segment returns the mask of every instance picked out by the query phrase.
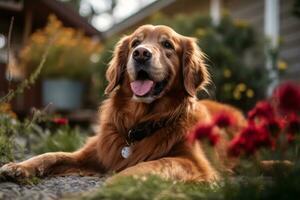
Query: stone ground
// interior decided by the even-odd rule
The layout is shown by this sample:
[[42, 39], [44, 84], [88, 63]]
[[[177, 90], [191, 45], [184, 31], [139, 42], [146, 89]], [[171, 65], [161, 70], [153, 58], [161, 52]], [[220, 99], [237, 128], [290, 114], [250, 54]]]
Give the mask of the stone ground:
[[34, 185], [20, 185], [15, 183], [9, 182], [0, 182], [0, 200], [46, 200], [59, 199], [66, 196], [72, 195], [72, 196], [82, 192], [86, 192], [91, 191], [99, 187], [104, 183], [105, 177], [98, 177], [92, 176], [84, 177], [72, 175], [73, 176], [57, 177], [51, 177], [42, 179], [38, 184]]

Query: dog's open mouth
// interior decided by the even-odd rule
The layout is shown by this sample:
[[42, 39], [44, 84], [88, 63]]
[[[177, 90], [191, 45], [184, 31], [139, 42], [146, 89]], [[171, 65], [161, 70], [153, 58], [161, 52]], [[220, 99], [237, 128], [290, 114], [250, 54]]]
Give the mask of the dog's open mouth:
[[165, 87], [167, 83], [167, 81], [166, 79], [162, 81], [158, 82], [151, 80], [147, 72], [143, 71], [142, 71], [138, 73], [137, 79], [130, 83], [131, 89], [134, 94], [138, 97], [144, 97], [152, 95], [152, 96], [156, 96], [160, 94], [163, 90]]

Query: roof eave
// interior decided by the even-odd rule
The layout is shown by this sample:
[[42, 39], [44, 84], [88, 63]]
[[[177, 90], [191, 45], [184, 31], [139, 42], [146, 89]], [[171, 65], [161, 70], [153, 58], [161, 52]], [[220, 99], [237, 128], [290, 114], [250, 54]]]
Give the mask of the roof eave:
[[155, 12], [162, 9], [162, 8], [166, 7], [172, 3], [176, 1], [177, 0], [158, 0], [143, 8], [141, 10], [125, 19], [122, 21], [116, 24], [106, 31], [104, 32], [102, 32], [102, 34], [104, 38], [108, 38], [111, 37], [111, 36], [121, 32], [127, 28], [135, 24], [149, 16]]

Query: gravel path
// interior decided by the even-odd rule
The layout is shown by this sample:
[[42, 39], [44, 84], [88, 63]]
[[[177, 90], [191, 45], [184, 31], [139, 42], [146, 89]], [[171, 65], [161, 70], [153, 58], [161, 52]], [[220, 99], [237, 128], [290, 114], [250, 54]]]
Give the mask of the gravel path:
[[77, 194], [77, 193], [90, 191], [102, 185], [105, 179], [104, 177], [92, 177], [70, 176], [63, 177], [52, 177], [46, 178], [41, 180], [41, 182], [35, 185], [19, 185], [15, 183], [9, 182], [0, 182], [0, 200], [4, 199], [7, 200], [47, 200], [58, 199], [64, 196]]

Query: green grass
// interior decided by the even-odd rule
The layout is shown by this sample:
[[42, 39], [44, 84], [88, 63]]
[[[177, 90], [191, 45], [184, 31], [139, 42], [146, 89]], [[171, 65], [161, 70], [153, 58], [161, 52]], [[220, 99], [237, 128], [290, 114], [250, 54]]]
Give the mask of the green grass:
[[44, 135], [39, 135], [41, 136], [37, 139], [41, 140], [34, 145], [32, 145], [32, 149], [35, 154], [39, 154], [49, 152], [54, 152], [58, 151], [71, 152], [76, 150], [83, 145], [85, 140], [87, 136], [87, 133], [82, 130], [78, 128], [71, 128], [67, 126], [66, 127], [60, 128], [53, 132], [44, 132]]
[[175, 182], [163, 180], [155, 176], [151, 176], [147, 177], [137, 178], [131, 177], [121, 178], [117, 181], [112, 184], [104, 186], [104, 187], [93, 193], [81, 196], [77, 199], [91, 200], [102, 199], [116, 199], [120, 200], [133, 199], [139, 200], [158, 199], [212, 199], [212, 197], [218, 195], [219, 188], [213, 188], [207, 184], [195, 183], [183, 184], [185, 183]]
[[201, 183], [186, 183], [162, 180], [161, 178], [154, 176], [150, 176], [146, 178], [123, 177], [119, 179], [112, 184], [107, 184], [94, 192], [77, 197], [74, 199], [89, 200], [94, 200], [98, 199], [111, 200], [115, 199], [122, 200], [170, 200], [179, 200], [183, 199], [198, 200], [246, 200], [294, 200], [300, 199], [300, 167], [289, 172], [284, 172], [276, 174], [276, 176], [271, 178], [259, 176], [254, 178], [252, 177], [237, 177], [222, 181], [217, 184], [212, 185]]

